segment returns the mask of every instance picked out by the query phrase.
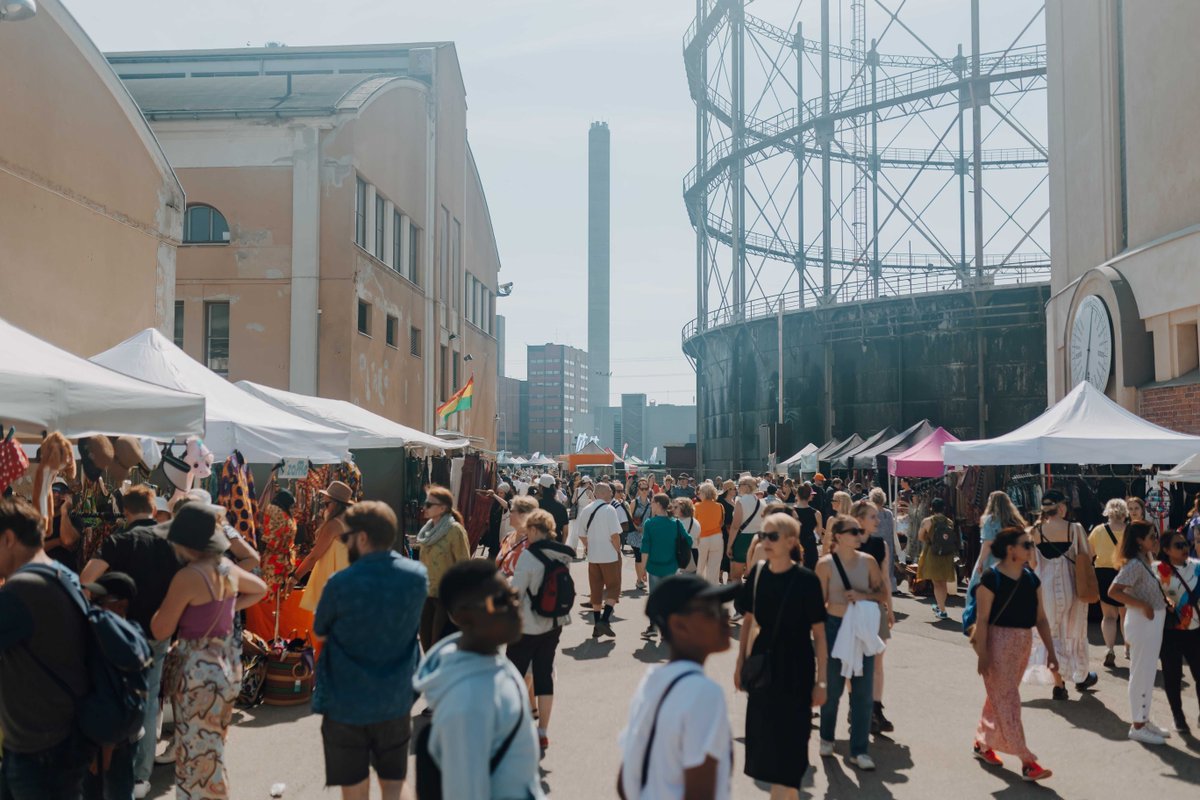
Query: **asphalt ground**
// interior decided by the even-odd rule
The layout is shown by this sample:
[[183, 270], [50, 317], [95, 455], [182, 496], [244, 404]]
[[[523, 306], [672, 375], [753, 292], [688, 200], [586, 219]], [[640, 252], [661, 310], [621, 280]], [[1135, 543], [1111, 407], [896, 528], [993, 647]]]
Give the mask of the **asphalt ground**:
[[[1092, 668], [1100, 674], [1100, 684], [1083, 696], [1071, 689], [1069, 701], [1052, 701], [1049, 687], [1023, 686], [1023, 718], [1028, 744], [1054, 776], [1039, 786], [1022, 782], [1015, 758], [1007, 756], [1004, 768], [987, 767], [971, 757], [971, 745], [984, 695], [973, 654], [957, 621], [936, 622], [927, 601], [897, 597], [897, 623], [886, 654], [885, 706], [896, 732], [873, 739], [871, 751], [878, 769], [862, 774], [848, 763], [846, 712], [841, 710], [835, 759], [818, 759], [815, 728], [808, 753], [814, 767], [803, 796], [829, 798], [1122, 798], [1195, 798], [1200, 786], [1200, 738], [1174, 736], [1165, 746], [1151, 747], [1128, 741], [1127, 665], [1118, 646], [1117, 668], [1107, 671], [1100, 666], [1104, 654], [1098, 626], [1092, 625]], [[623, 596], [613, 621], [617, 639], [591, 639], [592, 623], [580, 613], [564, 631], [557, 661], [556, 702], [550, 727], [551, 745], [542, 764], [544, 788], [555, 798], [613, 798], [620, 756], [616, 738], [626, 722], [631, 695], [648, 666], [665, 662], [666, 648], [643, 640], [645, 593], [634, 591], [632, 562], [626, 557]], [[289, 708], [261, 706], [237, 714], [225, 751], [235, 800], [267, 798], [272, 784], [286, 783], [285, 798], [337, 798], [338, 792], [324, 789], [320, 721], [306, 706]], [[710, 658], [705, 670], [725, 687], [735, 739], [733, 798], [765, 797], [767, 791], [742, 773], [746, 695], [734, 693], [732, 679], [736, 648]], [[158, 767], [151, 797], [173, 798], [172, 767]], [[1183, 699], [1194, 731], [1200, 731], [1196, 687], [1188, 684]], [[1151, 716], [1162, 726], [1171, 722], [1164, 694], [1157, 690]], [[573, 565], [577, 588], [586, 588], [586, 563]], [[952, 619], [961, 613], [961, 599], [950, 599]]]

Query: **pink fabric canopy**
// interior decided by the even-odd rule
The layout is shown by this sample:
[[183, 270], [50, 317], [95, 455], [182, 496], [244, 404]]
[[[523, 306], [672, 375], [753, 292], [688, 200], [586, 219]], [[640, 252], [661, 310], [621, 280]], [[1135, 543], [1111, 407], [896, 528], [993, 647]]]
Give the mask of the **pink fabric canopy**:
[[945, 443], [960, 441], [940, 426], [931, 435], [900, 454], [888, 457], [888, 473], [894, 477], [906, 477], [921, 478], [940, 477], [946, 472], [941, 449]]

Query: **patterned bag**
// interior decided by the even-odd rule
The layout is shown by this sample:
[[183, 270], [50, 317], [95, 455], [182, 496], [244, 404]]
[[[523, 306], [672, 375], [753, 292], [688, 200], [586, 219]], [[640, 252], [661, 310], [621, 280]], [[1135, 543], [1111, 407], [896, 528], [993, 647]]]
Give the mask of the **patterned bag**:
[[13, 437], [15, 429], [0, 444], [0, 492], [4, 491], [7, 487], [22, 476], [29, 467], [29, 459], [21, 446]]

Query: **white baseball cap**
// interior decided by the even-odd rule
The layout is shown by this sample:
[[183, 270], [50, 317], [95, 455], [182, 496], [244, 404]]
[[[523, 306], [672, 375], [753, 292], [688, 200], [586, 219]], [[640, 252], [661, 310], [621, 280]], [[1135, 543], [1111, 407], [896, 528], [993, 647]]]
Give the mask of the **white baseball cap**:
[[538, 479], [538, 484], [546, 489], [554, 486], [556, 482], [554, 477], [549, 474], [543, 474]]

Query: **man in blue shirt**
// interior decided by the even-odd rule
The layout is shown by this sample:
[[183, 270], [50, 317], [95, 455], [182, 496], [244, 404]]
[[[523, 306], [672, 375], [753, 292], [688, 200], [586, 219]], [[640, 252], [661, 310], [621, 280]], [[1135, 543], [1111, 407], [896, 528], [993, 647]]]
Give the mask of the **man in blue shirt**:
[[341, 537], [348, 549], [351, 566], [329, 578], [314, 617], [314, 634], [325, 643], [318, 666], [313, 711], [324, 715], [322, 726], [327, 786], [341, 786], [343, 800], [366, 800], [369, 794], [370, 765], [374, 764], [384, 800], [400, 800], [406, 778], [413, 698], [412, 679], [417, 667], [419, 617], [427, 592], [428, 579], [425, 567], [394, 552], [398, 528], [395, 514], [385, 503], [368, 501], [353, 506], [345, 515], [346, 532]]

